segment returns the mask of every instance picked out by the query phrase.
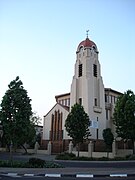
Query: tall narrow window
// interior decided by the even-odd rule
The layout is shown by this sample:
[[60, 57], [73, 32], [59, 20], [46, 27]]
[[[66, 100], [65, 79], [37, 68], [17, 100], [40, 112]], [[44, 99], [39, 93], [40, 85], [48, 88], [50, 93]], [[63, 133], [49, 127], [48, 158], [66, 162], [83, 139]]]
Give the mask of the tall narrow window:
[[105, 94], [105, 102], [107, 102], [107, 94]]
[[82, 75], [82, 64], [79, 64], [79, 67], [78, 72], [79, 70], [78, 75], [80, 78]]
[[97, 140], [98, 138], [99, 130], [97, 128], [96, 134], [97, 132]]
[[94, 77], [97, 77], [97, 65], [95, 64], [93, 64], [93, 73]]
[[51, 124], [51, 129], [50, 136], [50, 140], [53, 140], [54, 130], [54, 115], [52, 113]]
[[94, 105], [97, 106], [97, 98], [95, 98], [94, 101]]
[[114, 105], [116, 103], [117, 99], [114, 95]]
[[79, 98], [79, 104], [82, 105], [82, 98]]
[[98, 123], [98, 116], [97, 118], [97, 140], [99, 138], [99, 134]]
[[108, 109], [106, 109], [106, 118], [108, 121]]
[[52, 114], [51, 123], [50, 139], [51, 140], [55, 141], [62, 140], [63, 136], [62, 124], [63, 114], [58, 111], [60, 110], [56, 111], [55, 110], [55, 114]]
[[111, 94], [111, 104], [113, 101], [113, 96]]

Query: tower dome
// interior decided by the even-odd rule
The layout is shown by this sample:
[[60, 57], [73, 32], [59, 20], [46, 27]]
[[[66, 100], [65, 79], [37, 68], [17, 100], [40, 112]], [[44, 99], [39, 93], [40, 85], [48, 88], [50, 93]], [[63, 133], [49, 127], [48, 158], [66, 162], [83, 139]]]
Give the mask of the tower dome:
[[97, 52], [97, 48], [96, 44], [87, 37], [86, 39], [81, 42], [80, 43], [77, 48], [77, 53], [80, 49], [81, 48], [83, 47], [84, 48], [92, 48], [96, 50]]

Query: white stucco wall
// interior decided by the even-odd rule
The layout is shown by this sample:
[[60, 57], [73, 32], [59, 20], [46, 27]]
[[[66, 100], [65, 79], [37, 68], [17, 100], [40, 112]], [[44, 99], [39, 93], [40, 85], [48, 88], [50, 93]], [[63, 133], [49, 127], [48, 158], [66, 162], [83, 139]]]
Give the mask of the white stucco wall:
[[[98, 51], [93, 49], [89, 47], [84, 48], [82, 47], [79, 52], [79, 49], [77, 50], [75, 66], [74, 67], [74, 73], [71, 85], [70, 100], [70, 110], [72, 109], [71, 108], [74, 104], [79, 102], [79, 98], [82, 98], [82, 104], [84, 108], [84, 109], [88, 114], [91, 121], [98, 121], [98, 132], [96, 128], [90, 127], [90, 131], [92, 135], [91, 138], [93, 139], [97, 139], [97, 131], [98, 133], [98, 139], [103, 139], [102, 134], [103, 129], [107, 128], [108, 127], [112, 128], [113, 132], [115, 132], [115, 129], [112, 123], [111, 117], [114, 110], [114, 104], [113, 102], [111, 106], [112, 108], [109, 113], [110, 113], [108, 120], [106, 119], [105, 100], [105, 91], [103, 81], [101, 74], [101, 70], [100, 63], [98, 59]], [[61, 106], [58, 104], [56, 104], [44, 118], [43, 133], [43, 139], [49, 140], [49, 133], [51, 129], [51, 116], [54, 112], [59, 110], [59, 111], [63, 113], [63, 120], [62, 124], [63, 136], [64, 139], [68, 139], [70, 138], [65, 130], [64, 124], [66, 119], [69, 112]], [[93, 64], [97, 64], [97, 77], [93, 77]], [[78, 78], [78, 70], [79, 64], [82, 64], [82, 76]], [[95, 106], [94, 98], [98, 99], [97, 100], [97, 106]], [[108, 100], [110, 104], [110, 97], [108, 97]], [[62, 97], [58, 99], [62, 101]], [[116, 94], [113, 95], [116, 96]]]
[[52, 114], [56, 113], [54, 112], [59, 110], [60, 114], [62, 111], [63, 116], [62, 114], [62, 122], [63, 138], [65, 139], [69, 139], [69, 135], [68, 137], [66, 130], [65, 132], [65, 126], [64, 128], [65, 122], [65, 121], [69, 112], [59, 104], [56, 104], [49, 112], [44, 118], [44, 123], [43, 128], [44, 126], [43, 131], [43, 140], [49, 140], [50, 136], [49, 138], [50, 134], [51, 126], [51, 122]]
[[[104, 89], [103, 81], [102, 79], [100, 69], [100, 64], [98, 60], [98, 55], [94, 50], [87, 48], [81, 50], [81, 54], [79, 57], [77, 53], [77, 60], [75, 64], [75, 72], [71, 87], [71, 106], [73, 106], [76, 102], [78, 103], [79, 98], [82, 98], [82, 104], [84, 108], [84, 109], [88, 114], [91, 120], [97, 121], [98, 118], [98, 138], [103, 140], [102, 136], [102, 132], [106, 127], [106, 119], [105, 108]], [[93, 128], [89, 128], [92, 135], [91, 138], [96, 140], [97, 136], [97, 129]], [[97, 77], [93, 77], [93, 64], [97, 64]], [[78, 78], [78, 70], [79, 64], [82, 64], [82, 76]], [[94, 102], [95, 98], [97, 99], [97, 104], [96, 108]]]

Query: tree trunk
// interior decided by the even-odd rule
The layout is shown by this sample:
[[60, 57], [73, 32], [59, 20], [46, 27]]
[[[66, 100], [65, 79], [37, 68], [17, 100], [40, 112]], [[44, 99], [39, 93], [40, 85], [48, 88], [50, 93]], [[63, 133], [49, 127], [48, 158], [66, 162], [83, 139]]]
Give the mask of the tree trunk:
[[110, 146], [106, 145], [107, 154], [107, 158], [109, 158], [109, 147]]
[[23, 145], [19, 145], [25, 150], [25, 154], [29, 153], [27, 152], [27, 148]]
[[80, 147], [80, 143], [78, 143], [77, 146], [77, 153], [78, 151], [77, 156], [78, 157], [79, 157]]
[[107, 158], [109, 158], [109, 151], [107, 149]]
[[133, 139], [132, 142], [133, 154], [135, 154], [135, 150], [134, 143], [135, 141]]

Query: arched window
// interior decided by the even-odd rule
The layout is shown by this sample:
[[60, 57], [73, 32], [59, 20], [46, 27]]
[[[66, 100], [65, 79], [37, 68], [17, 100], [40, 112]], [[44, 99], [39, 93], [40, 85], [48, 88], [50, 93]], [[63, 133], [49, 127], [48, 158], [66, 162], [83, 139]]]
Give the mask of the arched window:
[[94, 77], [97, 77], [97, 65], [95, 64], [93, 64], [93, 73]]
[[81, 77], [82, 75], [82, 68], [83, 70], [82, 64], [79, 64], [78, 71], [78, 77]]
[[82, 51], [83, 50], [83, 46], [80, 46], [79, 51]]

